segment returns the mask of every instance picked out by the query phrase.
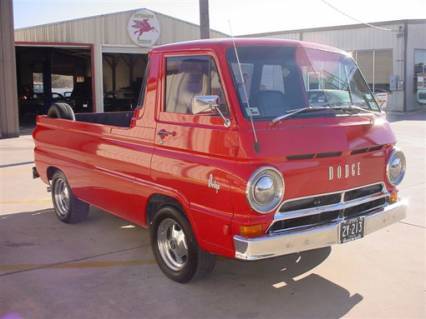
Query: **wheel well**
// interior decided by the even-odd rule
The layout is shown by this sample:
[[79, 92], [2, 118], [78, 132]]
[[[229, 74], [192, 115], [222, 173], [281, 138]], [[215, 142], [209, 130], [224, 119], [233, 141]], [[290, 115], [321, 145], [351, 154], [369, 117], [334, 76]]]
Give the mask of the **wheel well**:
[[184, 216], [186, 217], [182, 206], [179, 202], [179, 201], [174, 198], [165, 195], [159, 194], [154, 194], [149, 197], [146, 208], [147, 225], [149, 225], [151, 222], [155, 213], [162, 207], [165, 206], [170, 206], [174, 207], [180, 211], [181, 211]]
[[48, 180], [50, 180], [54, 177], [52, 176], [57, 172], [55, 171], [59, 171], [59, 169], [55, 167], [51, 166], [49, 168], [48, 166], [47, 172], [47, 176]]

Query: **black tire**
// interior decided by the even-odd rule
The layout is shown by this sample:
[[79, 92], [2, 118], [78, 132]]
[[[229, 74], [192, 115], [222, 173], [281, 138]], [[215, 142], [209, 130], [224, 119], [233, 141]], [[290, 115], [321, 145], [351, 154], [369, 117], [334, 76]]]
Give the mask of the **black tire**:
[[49, 109], [47, 114], [49, 118], [55, 118], [66, 119], [70, 120], [75, 121], [75, 115], [73, 110], [69, 104], [65, 103], [59, 103], [59, 102], [51, 105]]
[[[188, 221], [181, 211], [171, 206], [166, 206], [159, 209], [155, 214], [151, 223], [150, 232], [152, 249], [157, 262], [163, 273], [169, 278], [180, 283], [186, 283], [192, 280], [200, 279], [212, 272], [215, 266], [216, 259], [215, 256], [204, 251], [199, 247], [197, 243], [190, 225]], [[177, 270], [171, 268], [168, 264], [167, 258], [163, 257], [159, 242], [161, 242], [158, 235], [160, 226], [172, 220], [180, 227], [179, 231], [183, 231], [185, 240], [187, 245], [187, 255], [186, 260], [181, 269]]]
[[[58, 219], [65, 223], [77, 223], [82, 221], [86, 219], [89, 213], [90, 205], [82, 201], [75, 197], [64, 174], [60, 171], [58, 171], [52, 176], [51, 186], [52, 200], [54, 207], [56, 215]], [[66, 195], [64, 195], [66, 191]]]

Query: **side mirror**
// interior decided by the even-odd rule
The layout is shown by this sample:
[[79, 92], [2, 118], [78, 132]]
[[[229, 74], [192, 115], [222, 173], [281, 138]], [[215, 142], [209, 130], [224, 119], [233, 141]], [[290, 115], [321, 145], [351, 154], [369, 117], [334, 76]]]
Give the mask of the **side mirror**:
[[216, 109], [218, 105], [219, 97], [216, 95], [207, 95], [205, 96], [195, 96], [192, 101], [192, 114], [195, 115], [201, 113], [216, 111]]
[[221, 116], [224, 121], [224, 126], [226, 127], [230, 127], [231, 123], [230, 119], [226, 118], [219, 108], [219, 96], [215, 95], [206, 95], [204, 96], [195, 96], [192, 101], [191, 110], [193, 115], [200, 114], [198, 113], [215, 112]]

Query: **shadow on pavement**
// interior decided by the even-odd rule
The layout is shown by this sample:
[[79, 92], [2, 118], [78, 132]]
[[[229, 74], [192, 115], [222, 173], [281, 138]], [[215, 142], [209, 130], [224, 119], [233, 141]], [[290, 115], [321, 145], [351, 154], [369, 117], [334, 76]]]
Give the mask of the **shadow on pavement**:
[[0, 168], [3, 168], [12, 167], [26, 165], [32, 164], [35, 162], [33, 161], [28, 161], [24, 162], [17, 162], [13, 163], [5, 164], [0, 165]]
[[256, 262], [243, 262], [219, 258], [215, 271], [206, 279], [186, 285], [177, 284], [164, 277], [155, 263], [150, 248], [148, 232], [125, 221], [92, 208], [90, 217], [87, 221], [76, 225], [66, 225], [57, 220], [52, 210], [35, 211], [0, 216], [0, 288], [8, 293], [0, 299], [0, 318], [6, 313], [14, 313], [23, 318], [29, 317], [34, 318], [59, 317], [63, 318], [88, 317], [116, 318], [124, 316], [130, 318], [143, 313], [145, 318], [171, 317], [190, 318], [275, 318], [279, 317], [298, 318], [341, 318], [364, 298], [355, 292], [352, 296], [348, 290], [311, 271], [329, 256], [331, 249], [327, 248]]

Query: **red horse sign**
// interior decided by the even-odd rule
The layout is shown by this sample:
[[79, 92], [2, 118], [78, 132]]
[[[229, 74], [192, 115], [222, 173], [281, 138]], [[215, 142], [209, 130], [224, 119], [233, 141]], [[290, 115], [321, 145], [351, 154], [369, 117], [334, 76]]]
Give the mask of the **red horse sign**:
[[157, 31], [154, 27], [150, 25], [149, 19], [145, 19], [141, 20], [136, 20], [132, 21], [135, 23], [131, 26], [137, 30], [133, 32], [135, 33], [133, 34], [138, 34], [138, 38], [142, 36], [144, 34], [142, 33], [148, 32], [152, 30]]
[[150, 47], [155, 44], [160, 34], [160, 28], [159, 23], [154, 13], [148, 10], [143, 9], [134, 13], [130, 18], [128, 24], [128, 31], [129, 35], [133, 42], [139, 46]]

